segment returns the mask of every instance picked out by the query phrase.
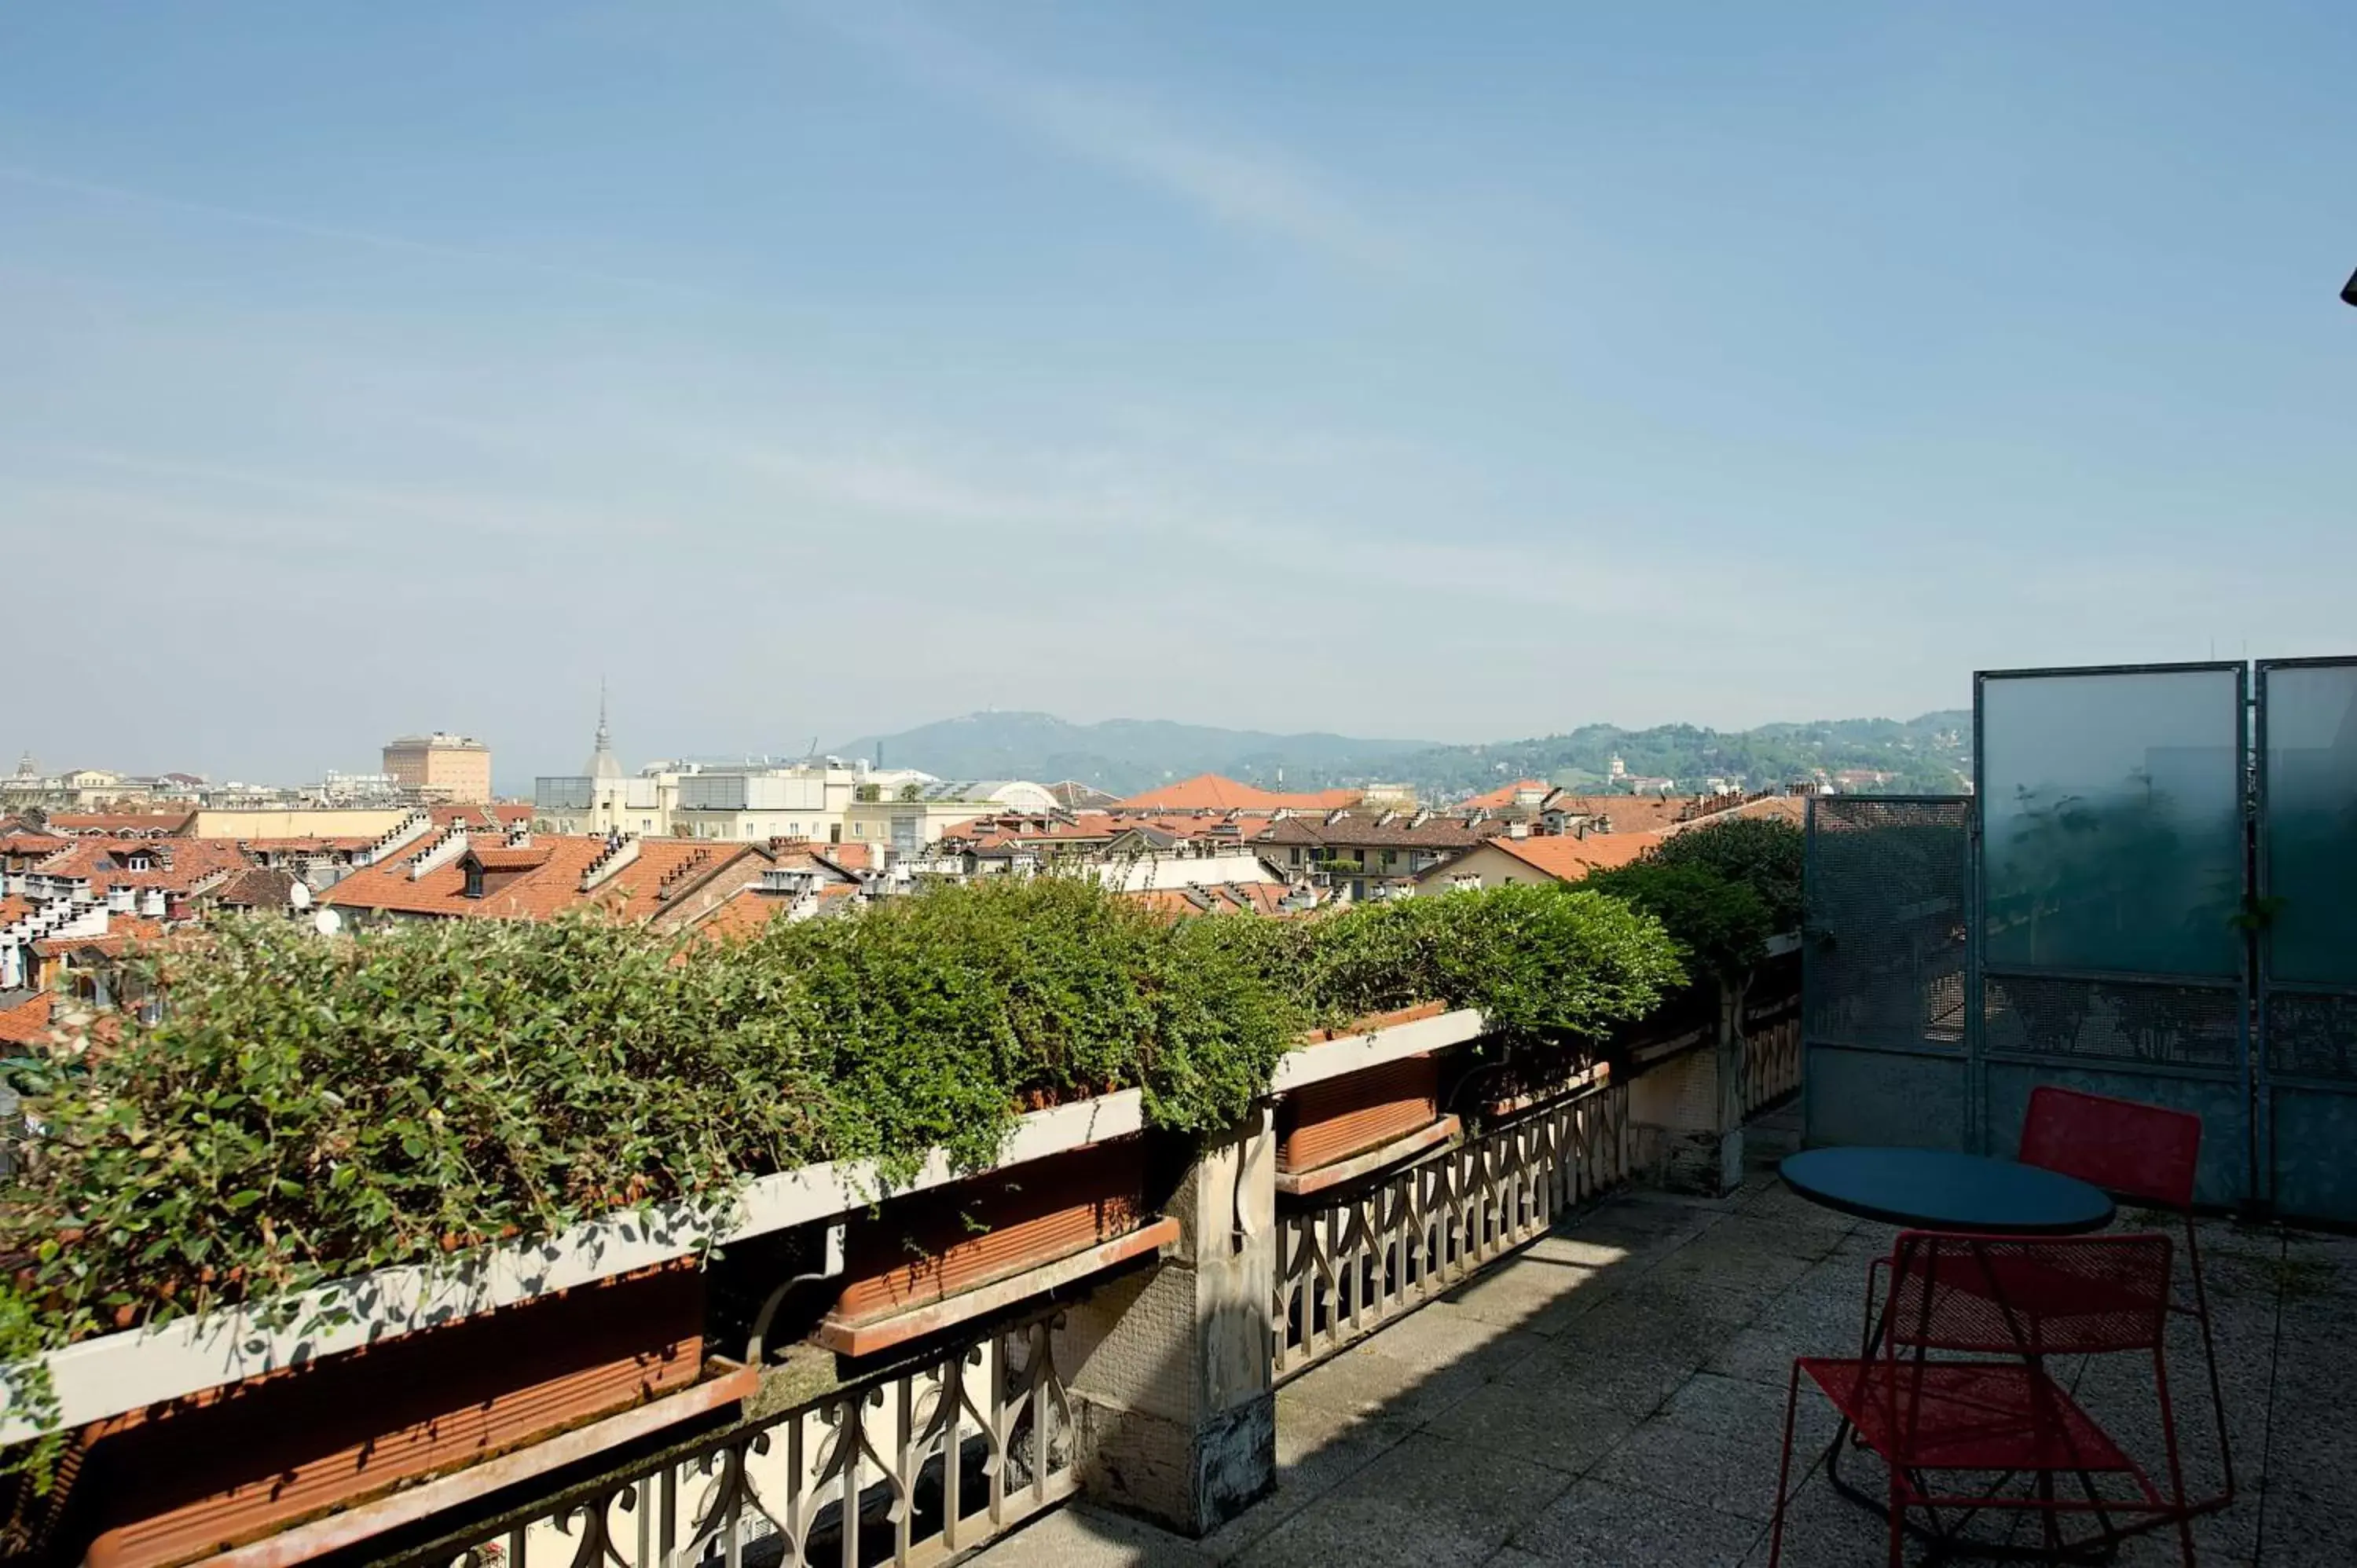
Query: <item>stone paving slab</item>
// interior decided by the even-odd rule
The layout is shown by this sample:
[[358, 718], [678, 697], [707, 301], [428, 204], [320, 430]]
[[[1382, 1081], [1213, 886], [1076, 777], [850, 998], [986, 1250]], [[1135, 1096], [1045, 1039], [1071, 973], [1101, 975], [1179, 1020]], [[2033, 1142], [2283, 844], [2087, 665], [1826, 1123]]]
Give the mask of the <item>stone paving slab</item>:
[[[1817, 1209], [1760, 1175], [1726, 1200], [1629, 1194], [1606, 1201], [1473, 1281], [1287, 1383], [1279, 1392], [1279, 1476], [1274, 1494], [1205, 1541], [1192, 1542], [1083, 1507], [1066, 1509], [993, 1545], [975, 1561], [1001, 1568], [1161, 1568], [1165, 1564], [1491, 1564], [1756, 1568], [1764, 1564], [1792, 1357], [1857, 1352], [1867, 1261], [1887, 1253], [1894, 1231]], [[2204, 1219], [2200, 1233], [2212, 1291], [2239, 1496], [2234, 1508], [2195, 1525], [2202, 1564], [2351, 1568], [2357, 1563], [2357, 1241]], [[1835, 1423], [1822, 1398], [1804, 1392], [1796, 1418], [1795, 1477], [1782, 1561], [1792, 1568], [1841, 1568], [1885, 1560], [1884, 1520], [1832, 1493], [1818, 1466]], [[2198, 1334], [2190, 1319], [2173, 1325], [2169, 1363], [2191, 1490], [2216, 1483], [2216, 1438]], [[2058, 1369], [2134, 1452], [2161, 1453], [2148, 1383], [2119, 1361]], [[2174, 1531], [2128, 1541], [2115, 1561], [2124, 1568], [2177, 1562]], [[1843, 1473], [1878, 1494], [1882, 1477], [1871, 1455], [1851, 1453]]]

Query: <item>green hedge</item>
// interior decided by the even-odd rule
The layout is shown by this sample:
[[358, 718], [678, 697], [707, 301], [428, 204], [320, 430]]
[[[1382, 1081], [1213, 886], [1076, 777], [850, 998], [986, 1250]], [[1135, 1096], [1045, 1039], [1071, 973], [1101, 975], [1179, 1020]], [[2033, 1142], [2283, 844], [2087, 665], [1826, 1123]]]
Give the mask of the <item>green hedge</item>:
[[582, 917], [544, 923], [443, 921], [333, 942], [278, 921], [231, 924], [206, 949], [169, 958], [165, 1016], [80, 1054], [28, 1107], [44, 1133], [0, 1214], [0, 1246], [23, 1260], [0, 1305], [0, 1356], [518, 1236], [545, 1235], [616, 1207], [728, 1191], [737, 1180], [834, 1158], [872, 1157], [902, 1173], [935, 1145], [969, 1165], [988, 1164], [1023, 1108], [1137, 1085], [1156, 1126], [1204, 1131], [1240, 1115], [1307, 1028], [1415, 1001], [1480, 1006], [1502, 1035], [1529, 1046], [1577, 1043], [1647, 1011], [1683, 977], [1676, 950], [1655, 920], [1597, 892], [1527, 886], [1382, 904], [1319, 918], [1161, 920], [1080, 880], [1044, 878], [938, 889], [838, 919], [775, 926], [745, 943], [682, 942]]

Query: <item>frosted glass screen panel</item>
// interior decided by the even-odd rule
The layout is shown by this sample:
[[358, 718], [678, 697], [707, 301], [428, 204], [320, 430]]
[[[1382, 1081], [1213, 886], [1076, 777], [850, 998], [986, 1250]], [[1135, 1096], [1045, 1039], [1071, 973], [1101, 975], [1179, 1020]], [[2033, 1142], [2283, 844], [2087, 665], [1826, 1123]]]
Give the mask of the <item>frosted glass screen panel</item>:
[[2262, 673], [2266, 743], [2266, 822], [2268, 968], [2272, 978], [2298, 983], [2357, 984], [2357, 665], [2269, 669]]
[[1986, 678], [1981, 685], [1984, 961], [1988, 967], [2227, 977], [2240, 973], [2243, 936], [2237, 922], [2244, 888], [2242, 708], [2237, 671], [2202, 670]]

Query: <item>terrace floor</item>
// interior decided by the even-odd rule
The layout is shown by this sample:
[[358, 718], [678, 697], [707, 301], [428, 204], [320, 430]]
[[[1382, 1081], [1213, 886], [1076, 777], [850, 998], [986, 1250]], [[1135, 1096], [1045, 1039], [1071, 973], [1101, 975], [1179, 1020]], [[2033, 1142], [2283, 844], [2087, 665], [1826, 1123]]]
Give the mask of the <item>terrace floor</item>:
[[[1762, 1168], [1729, 1199], [1706, 1202], [1639, 1191], [1606, 1201], [1458, 1290], [1284, 1385], [1278, 1392], [1278, 1483], [1273, 1494], [1210, 1539], [1194, 1542], [1083, 1505], [1051, 1513], [975, 1559], [995, 1568], [1260, 1564], [1648, 1565], [1722, 1568], [1766, 1563], [1788, 1370], [1795, 1355], [1855, 1353], [1867, 1260], [1887, 1252], [1891, 1232], [1798, 1200]], [[2201, 1236], [2236, 1460], [2239, 1501], [2195, 1525], [2200, 1563], [2286, 1568], [2357, 1563], [2357, 1240], [2209, 1220]], [[1819, 1466], [1795, 1486], [1783, 1560], [1798, 1568], [1883, 1563], [1882, 1522], [1831, 1492]], [[2197, 1333], [2188, 1319], [2169, 1358], [2192, 1494], [2214, 1492], [2218, 1462]], [[2158, 1458], [2147, 1376], [2141, 1402], [2122, 1359], [2088, 1369], [2079, 1396], [2138, 1457]], [[1821, 1457], [1834, 1424], [1824, 1402], [1804, 1391], [1794, 1466]], [[2131, 1540], [2112, 1561], [2130, 1567], [2179, 1561], [2174, 1532]], [[1882, 1483], [1870, 1455], [1853, 1454], [1844, 1467], [1872, 1492]]]

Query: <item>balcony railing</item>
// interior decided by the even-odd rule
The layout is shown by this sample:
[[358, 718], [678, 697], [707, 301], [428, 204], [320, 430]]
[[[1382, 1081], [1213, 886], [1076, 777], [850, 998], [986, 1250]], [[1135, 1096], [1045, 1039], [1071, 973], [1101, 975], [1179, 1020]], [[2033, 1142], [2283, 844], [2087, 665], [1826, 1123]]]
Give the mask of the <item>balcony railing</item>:
[[1627, 1178], [1631, 1145], [1626, 1087], [1607, 1084], [1540, 1106], [1460, 1146], [1440, 1152], [1342, 1201], [1284, 1215], [1279, 1221], [1273, 1359], [1277, 1374], [1287, 1375], [1331, 1356], [1547, 1230], [1564, 1212]]
[[791, 1564], [878, 1564], [920, 1568], [966, 1551], [1071, 1496], [1078, 1487], [1073, 1409], [1055, 1363], [1055, 1314], [1038, 1314], [968, 1335], [910, 1364], [834, 1390], [780, 1413], [742, 1423], [500, 1517], [389, 1559], [410, 1568], [662, 1568], [683, 1563], [743, 1562], [749, 1551]]

